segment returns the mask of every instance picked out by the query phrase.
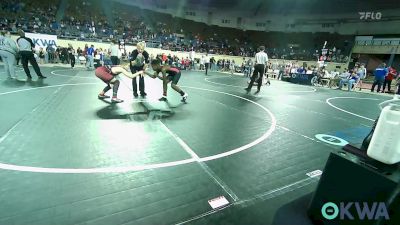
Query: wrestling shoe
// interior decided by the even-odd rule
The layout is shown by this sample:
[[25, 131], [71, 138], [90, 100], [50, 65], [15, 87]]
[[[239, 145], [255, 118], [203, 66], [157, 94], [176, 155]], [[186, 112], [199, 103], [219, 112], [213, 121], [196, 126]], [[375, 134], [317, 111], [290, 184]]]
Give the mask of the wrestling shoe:
[[166, 102], [167, 101], [167, 97], [165, 96], [162, 97], [158, 100], [161, 101], [165, 101]]
[[110, 96], [102, 94], [99, 94], [98, 97], [98, 99], [103, 99], [110, 98]]
[[188, 99], [188, 95], [186, 92], [182, 97], [181, 103], [182, 102], [186, 103], [187, 97]]
[[115, 97], [114, 96], [111, 100], [112, 103], [121, 103], [124, 101], [121, 99], [119, 99]]

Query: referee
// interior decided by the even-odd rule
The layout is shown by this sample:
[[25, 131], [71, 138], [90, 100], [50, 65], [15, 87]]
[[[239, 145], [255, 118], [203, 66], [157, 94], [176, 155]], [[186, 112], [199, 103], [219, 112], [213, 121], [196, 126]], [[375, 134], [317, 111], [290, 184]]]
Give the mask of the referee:
[[38, 78], [43, 79], [47, 77], [43, 76], [38, 65], [36, 60], [34, 56], [33, 50], [35, 46], [31, 39], [26, 37], [24, 31], [20, 30], [18, 32], [20, 36], [17, 40], [17, 42], [20, 52], [22, 61], [22, 65], [25, 72], [28, 78], [28, 79], [32, 79], [29, 68], [28, 67], [28, 62], [30, 62], [34, 69], [38, 77]]
[[260, 46], [259, 48], [259, 52], [255, 54], [255, 61], [254, 72], [251, 78], [251, 80], [247, 88], [245, 89], [247, 93], [249, 93], [254, 83], [256, 78], [258, 77], [258, 81], [257, 90], [254, 94], [258, 94], [260, 91], [262, 83], [262, 79], [268, 62], [268, 57], [266, 53], [264, 52], [265, 48], [264, 46]]

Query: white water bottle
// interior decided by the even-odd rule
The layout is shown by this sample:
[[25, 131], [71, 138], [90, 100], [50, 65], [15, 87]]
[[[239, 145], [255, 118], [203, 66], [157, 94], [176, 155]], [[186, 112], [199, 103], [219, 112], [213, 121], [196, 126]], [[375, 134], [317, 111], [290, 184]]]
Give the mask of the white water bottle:
[[400, 105], [388, 105], [383, 108], [381, 113], [373, 135], [367, 151], [367, 155], [372, 158], [378, 161], [382, 162], [386, 164], [394, 164], [400, 162], [400, 136], [398, 133], [400, 130]]

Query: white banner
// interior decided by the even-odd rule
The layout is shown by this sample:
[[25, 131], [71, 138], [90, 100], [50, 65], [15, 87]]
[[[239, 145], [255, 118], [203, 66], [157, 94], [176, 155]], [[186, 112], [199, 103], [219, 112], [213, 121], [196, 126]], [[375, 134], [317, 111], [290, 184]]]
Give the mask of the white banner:
[[34, 33], [25, 33], [25, 36], [32, 39], [33, 42], [35, 46], [35, 49], [39, 50], [41, 46], [42, 47], [45, 49], [48, 45], [52, 45], [56, 50], [57, 46], [57, 36], [55, 35], [50, 35]]

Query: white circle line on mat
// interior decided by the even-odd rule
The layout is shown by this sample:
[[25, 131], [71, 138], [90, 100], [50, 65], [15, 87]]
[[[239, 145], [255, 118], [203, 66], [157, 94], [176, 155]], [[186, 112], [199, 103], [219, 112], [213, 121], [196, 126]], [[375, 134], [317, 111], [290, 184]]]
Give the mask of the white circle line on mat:
[[[199, 159], [192, 158], [162, 163], [132, 166], [107, 167], [99, 168], [57, 168], [37, 167], [16, 165], [4, 163], [0, 163], [0, 169], [1, 169], [25, 172], [48, 173], [77, 174], [102, 173], [117, 173], [128, 172], [170, 167], [197, 162], [202, 162], [214, 160], [222, 158], [241, 152], [254, 146], [267, 139], [272, 133], [275, 130], [277, 122], [275, 116], [266, 108], [258, 103], [240, 96], [220, 91], [202, 88], [186, 86], [181, 86], [186, 88], [212, 92], [234, 97], [254, 104], [264, 110], [268, 115], [271, 120], [271, 125], [267, 131], [260, 137], [250, 143], [234, 149], [218, 154], [206, 157], [198, 158]], [[48, 88], [64, 86], [70, 86], [83, 85], [98, 84], [96, 83], [82, 83], [80, 84], [64, 84], [42, 87], [25, 89], [12, 92], [0, 93], [0, 95], [15, 93], [23, 91], [29, 91], [44, 88]]]
[[343, 109], [332, 104], [330, 101], [334, 99], [356, 99], [371, 100], [375, 100], [379, 101], [380, 99], [371, 98], [367, 98], [351, 97], [333, 97], [326, 99], [326, 103], [330, 106], [338, 110], [354, 116], [365, 119], [371, 121], [375, 121], [374, 119], [363, 116], [349, 111]]
[[[224, 76], [226, 77], [218, 77], [208, 78], [204, 78], [205, 81], [210, 83], [222, 86], [226, 86], [230, 87], [241, 88], [243, 89], [247, 87], [248, 86], [239, 86], [226, 84], [212, 81], [209, 80], [212, 79], [225, 78], [229, 76]], [[316, 88], [311, 87], [307, 87], [307, 88], [311, 88], [311, 90], [292, 91], [286, 91], [287, 94], [287, 92], [292, 93], [307, 93], [316, 92]]]

